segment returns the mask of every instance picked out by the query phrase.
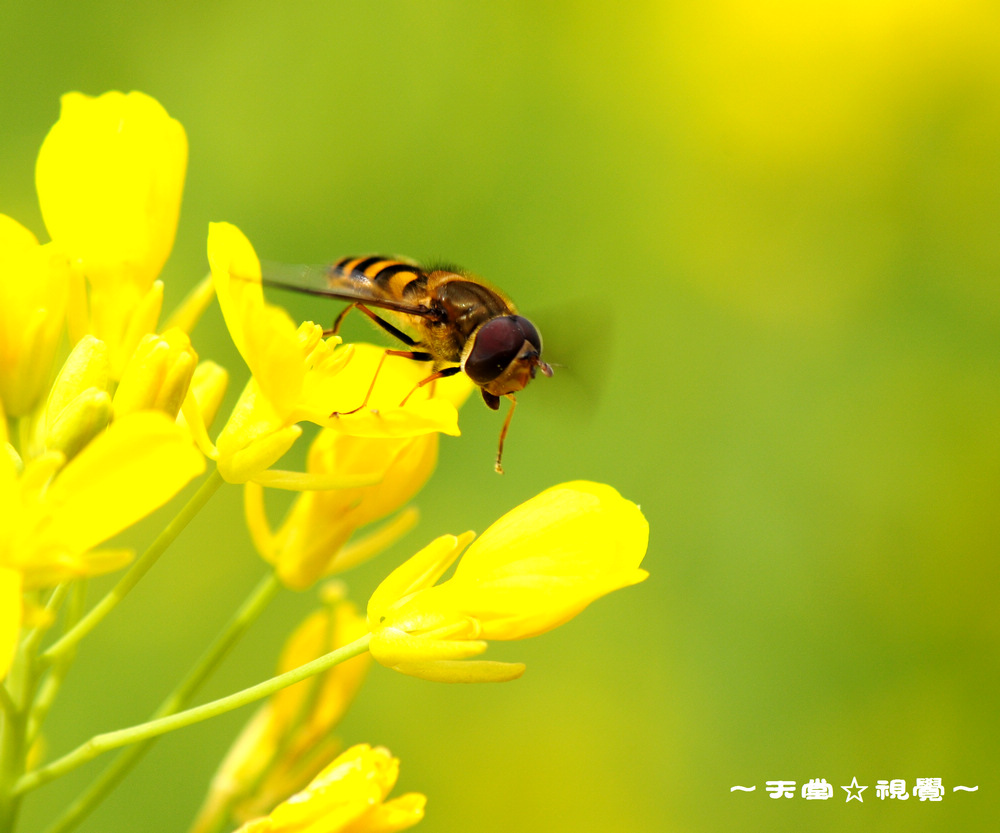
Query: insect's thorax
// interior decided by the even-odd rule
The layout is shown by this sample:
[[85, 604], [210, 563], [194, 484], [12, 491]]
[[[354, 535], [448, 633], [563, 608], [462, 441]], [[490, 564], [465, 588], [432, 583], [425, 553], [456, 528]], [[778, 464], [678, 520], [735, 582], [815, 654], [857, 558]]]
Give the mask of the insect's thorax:
[[422, 330], [430, 348], [441, 360], [454, 362], [460, 361], [464, 347], [472, 333], [485, 322], [496, 317], [513, 314], [513, 307], [508, 301], [487, 286], [450, 272], [434, 272], [428, 275], [427, 294], [429, 307], [439, 310], [440, 324], [430, 320], [424, 320]]
[[449, 269], [442, 268], [425, 271], [413, 262], [383, 256], [346, 257], [331, 267], [330, 274], [332, 280], [348, 289], [348, 297], [353, 295], [362, 300], [367, 294], [377, 304], [379, 300], [424, 308], [426, 313], [417, 314], [395, 309], [388, 302], [382, 306], [388, 315], [419, 336], [421, 347], [443, 362], [459, 362], [471, 334], [487, 320], [516, 313], [513, 305], [499, 293], [478, 280]]

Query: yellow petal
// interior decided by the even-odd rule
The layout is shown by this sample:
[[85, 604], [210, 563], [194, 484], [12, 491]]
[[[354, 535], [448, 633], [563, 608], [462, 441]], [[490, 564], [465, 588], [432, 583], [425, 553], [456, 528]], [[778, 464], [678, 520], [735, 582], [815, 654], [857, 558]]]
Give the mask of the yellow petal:
[[521, 639], [540, 634], [568, 621], [598, 597], [645, 579], [649, 573], [639, 568], [648, 544], [648, 525], [639, 508], [607, 485], [579, 481], [552, 487], [499, 519], [469, 548], [448, 585], [436, 587], [422, 604], [456, 608], [480, 621], [484, 639]]
[[213, 422], [227, 390], [229, 377], [228, 370], [212, 361], [201, 361], [195, 369], [188, 392], [197, 400], [202, 423], [207, 429]]
[[[432, 432], [440, 432], [455, 436], [459, 435], [457, 407], [468, 393], [469, 384], [455, 378], [439, 380], [432, 385], [416, 386], [433, 371], [427, 363], [414, 361], [403, 357], [390, 356], [382, 363], [366, 407], [350, 414], [364, 399], [385, 352], [383, 348], [361, 343], [353, 345], [355, 353], [351, 361], [338, 375], [336, 388], [324, 403], [329, 412], [341, 414], [326, 424], [333, 430], [361, 437], [407, 437]], [[406, 405], [400, 404], [409, 395]]]
[[141, 93], [112, 92], [93, 98], [75, 92], [63, 96], [61, 116], [42, 144], [36, 168], [36, 183], [43, 217], [50, 234], [83, 268], [97, 289], [109, 289], [111, 283], [128, 283], [138, 299], [160, 273], [174, 242], [187, 159], [187, 140], [183, 129], [154, 99]]
[[443, 681], [493, 681], [515, 678], [521, 671], [462, 662], [461, 658], [481, 652], [490, 639], [522, 639], [545, 632], [571, 619], [591, 602], [613, 590], [639, 582], [649, 575], [638, 566], [647, 550], [648, 525], [636, 505], [624, 499], [610, 486], [579, 481], [551, 488], [508, 513], [470, 546], [451, 579], [432, 586], [457, 555], [447, 538], [440, 539], [387, 577], [369, 602], [368, 620], [372, 633], [370, 649], [376, 661], [407, 674]]
[[288, 427], [275, 430], [252, 439], [244, 446], [231, 453], [223, 453], [223, 445], [221, 436], [218, 447], [220, 454], [218, 465], [219, 472], [228, 483], [245, 483], [263, 473], [289, 450], [302, 433], [302, 429], [297, 424]]
[[445, 535], [437, 538], [397, 568], [385, 578], [370, 598], [367, 609], [368, 625], [374, 629], [380, 624], [389, 610], [401, 604], [410, 596], [421, 589], [431, 587], [455, 561], [474, 536], [470, 531], [460, 536]]
[[74, 550], [81, 552], [89, 550], [147, 515], [173, 497], [179, 490], [204, 469], [203, 457], [194, 447], [187, 432], [162, 413], [147, 411], [129, 415], [112, 423], [107, 431], [92, 442], [62, 470], [46, 494], [46, 500], [53, 510], [53, 520], [48, 532], [53, 539], [71, 543]]
[[69, 291], [69, 268], [67, 258], [52, 245], [40, 246], [32, 233], [9, 217], [0, 214], [0, 395], [10, 416], [23, 416], [30, 412], [41, 397], [50, 379], [51, 367], [62, 334]]
[[260, 265], [252, 246], [239, 229], [229, 223], [212, 223], [209, 228], [208, 255], [214, 286], [230, 336], [254, 377], [257, 384], [279, 414], [286, 415], [297, 406], [305, 377], [302, 337], [293, 321], [283, 309], [264, 303], [260, 280]]
[[411, 827], [423, 819], [427, 798], [421, 794], [409, 793], [373, 808], [358, 824], [343, 828], [342, 833], [393, 833]]
[[[320, 773], [307, 788], [276, 808], [270, 815], [270, 830], [303, 833], [333, 833], [352, 829], [350, 825], [365, 819], [381, 803], [397, 779], [399, 763], [387, 750], [360, 744], [346, 751]], [[365, 826], [353, 828], [363, 832]]]
[[572, 576], [636, 572], [644, 556], [648, 540], [648, 524], [637, 506], [608, 485], [583, 481], [576, 481], [549, 488], [505, 515], [487, 529], [469, 549], [456, 572], [456, 576], [498, 577], [532, 574]]
[[[298, 497], [283, 523], [272, 554], [283, 582], [296, 589], [307, 587], [323, 576], [342, 571], [340, 552], [356, 529], [386, 516], [400, 508], [416, 494], [430, 475], [437, 460], [438, 434], [426, 434], [411, 438], [369, 439], [323, 430], [311, 445], [308, 460], [308, 473], [301, 478], [333, 478], [342, 486], [352, 477], [364, 479], [373, 484], [362, 488], [338, 488], [304, 493]], [[266, 485], [275, 486], [277, 481], [269, 477]]]
[[208, 238], [208, 257], [215, 292], [232, 340], [246, 362], [245, 347], [245, 319], [252, 314], [251, 309], [264, 306], [263, 293], [260, 282], [260, 264], [255, 252], [246, 237], [236, 226], [228, 223], [210, 223]]

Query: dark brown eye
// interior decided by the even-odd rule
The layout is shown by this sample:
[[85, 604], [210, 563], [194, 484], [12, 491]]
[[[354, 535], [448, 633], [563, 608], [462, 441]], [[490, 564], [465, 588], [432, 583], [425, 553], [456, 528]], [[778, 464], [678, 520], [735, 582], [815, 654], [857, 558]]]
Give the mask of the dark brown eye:
[[540, 335], [534, 325], [527, 319], [520, 316], [512, 316], [518, 322], [525, 339], [533, 345], [540, 356], [542, 348], [542, 344]]
[[540, 353], [541, 347], [541, 340], [536, 328], [526, 319], [520, 316], [505, 316], [490, 320], [477, 331], [474, 344], [466, 360], [464, 367], [466, 373], [476, 383], [482, 385], [494, 380], [521, 354], [526, 340]]

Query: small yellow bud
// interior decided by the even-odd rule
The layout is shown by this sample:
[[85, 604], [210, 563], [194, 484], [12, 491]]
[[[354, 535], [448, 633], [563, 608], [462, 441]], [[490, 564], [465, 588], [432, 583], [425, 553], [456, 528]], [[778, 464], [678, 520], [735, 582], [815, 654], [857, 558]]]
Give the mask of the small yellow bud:
[[46, 407], [46, 421], [50, 423], [55, 421], [66, 406], [85, 390], [91, 388], [111, 392], [111, 375], [107, 347], [103, 342], [92, 336], [86, 336], [77, 343], [64, 363], [51, 390]]
[[197, 402], [200, 414], [206, 428], [211, 425], [217, 414], [225, 395], [228, 385], [228, 370], [212, 361], [202, 361], [195, 369], [191, 382], [189, 390]]
[[44, 435], [46, 449], [62, 452], [67, 459], [72, 458], [109, 424], [111, 413], [110, 389], [111, 385], [108, 351], [105, 344], [92, 336], [86, 336], [76, 345], [64, 364], [51, 390], [46, 406]]
[[114, 409], [116, 418], [140, 410], [159, 410], [172, 417], [176, 416], [185, 397], [197, 364], [197, 357], [186, 334], [175, 328], [161, 335], [148, 334], [142, 337], [138, 346], [126, 366], [114, 398]]
[[108, 392], [95, 388], [87, 388], [61, 410], [56, 420], [46, 425], [45, 438], [45, 445], [48, 450], [61, 452], [68, 461], [109, 425], [112, 414], [112, 401]]

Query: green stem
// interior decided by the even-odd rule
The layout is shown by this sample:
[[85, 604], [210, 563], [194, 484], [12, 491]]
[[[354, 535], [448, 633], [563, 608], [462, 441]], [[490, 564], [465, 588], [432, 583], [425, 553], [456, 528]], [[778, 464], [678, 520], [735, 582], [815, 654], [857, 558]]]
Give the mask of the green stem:
[[[175, 713], [183, 707], [239, 641], [282, 586], [275, 573], [271, 572], [259, 582], [216, 639], [174, 691], [166, 698], [151, 716], [152, 721]], [[132, 746], [120, 754], [101, 774], [63, 813], [46, 831], [46, 833], [65, 833], [75, 827], [88, 816], [121, 781], [155, 743], [156, 737], [151, 737]]]
[[224, 482], [216, 469], [201, 485], [195, 494], [153, 542], [140, 558], [136, 560], [114, 588], [73, 628], [43, 653], [39, 659], [45, 663], [52, 663], [65, 653], [71, 650], [104, 619], [143, 577], [180, 533]]
[[0, 683], [0, 709], [3, 713], [4, 720], [13, 720], [17, 714], [17, 707], [12, 698], [5, 684]]
[[[75, 651], [71, 650], [59, 656], [50, 667], [47, 675], [42, 682], [34, 699], [29, 716], [27, 732], [27, 739], [29, 746], [36, 740], [46, 717], [69, 670], [75, 656]], [[87, 582], [81, 579], [73, 583], [71, 600], [64, 621], [64, 632], [73, 628], [78, 622], [83, 614], [86, 594]], [[69, 585], [64, 584], [59, 586], [49, 601], [49, 608], [55, 610], [61, 603], [61, 598], [57, 598], [57, 593], [61, 590], [69, 592]]]
[[17, 782], [14, 791], [17, 796], [65, 774], [108, 750], [143, 741], [217, 716], [264, 698], [280, 690], [331, 668], [366, 651], [370, 640], [370, 633], [357, 640], [295, 669], [223, 698], [165, 717], [131, 727], [95, 736], [70, 753], [48, 765], [25, 775]]
[[23, 777], [28, 748], [27, 738], [28, 712], [33, 699], [37, 683], [35, 657], [42, 629], [34, 629], [21, 639], [5, 683], [7, 690], [9, 706], [0, 730], [0, 833], [10, 833], [14, 828], [20, 808], [21, 797], [17, 790], [17, 782]]

